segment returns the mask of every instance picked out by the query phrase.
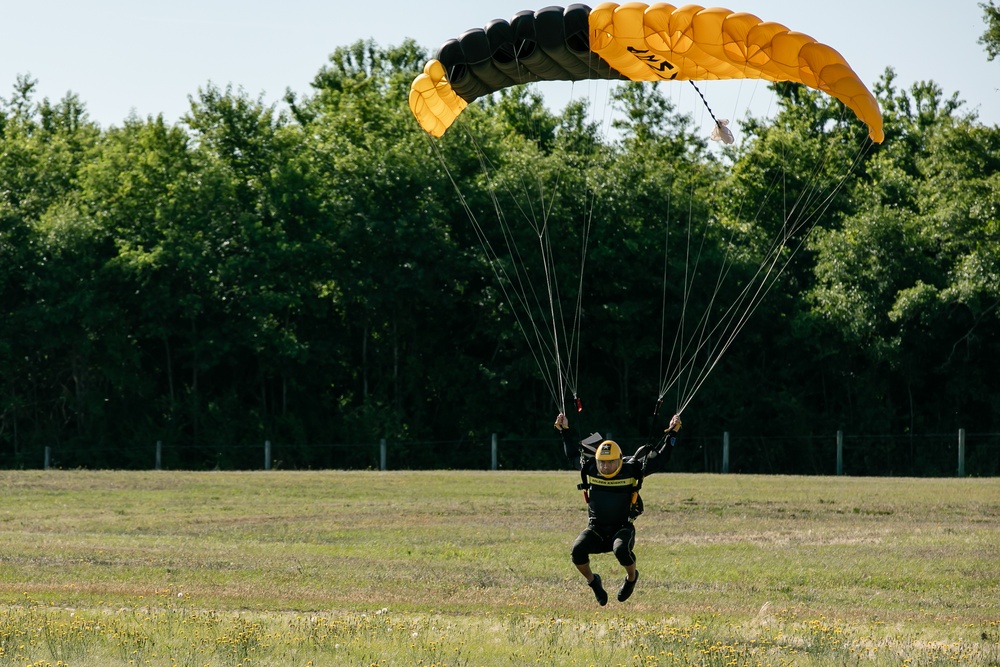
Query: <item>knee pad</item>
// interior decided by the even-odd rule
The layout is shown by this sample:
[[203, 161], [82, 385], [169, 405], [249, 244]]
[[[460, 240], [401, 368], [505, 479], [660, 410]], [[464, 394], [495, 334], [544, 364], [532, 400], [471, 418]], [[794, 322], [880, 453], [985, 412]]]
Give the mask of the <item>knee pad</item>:
[[621, 565], [625, 567], [635, 564], [635, 557], [632, 549], [633, 543], [633, 537], [628, 539], [616, 539], [613, 546], [613, 554]]

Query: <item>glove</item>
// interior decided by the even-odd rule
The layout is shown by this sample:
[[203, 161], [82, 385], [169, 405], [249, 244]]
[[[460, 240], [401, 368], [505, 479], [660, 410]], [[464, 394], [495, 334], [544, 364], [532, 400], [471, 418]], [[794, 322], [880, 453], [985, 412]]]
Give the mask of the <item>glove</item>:
[[557, 417], [554, 423], [554, 427], [559, 431], [566, 430], [569, 428], [568, 421], [564, 413], [560, 413]]
[[678, 433], [682, 426], [682, 423], [679, 416], [675, 414], [672, 418], [667, 429], [665, 429], [665, 433], [673, 431]]

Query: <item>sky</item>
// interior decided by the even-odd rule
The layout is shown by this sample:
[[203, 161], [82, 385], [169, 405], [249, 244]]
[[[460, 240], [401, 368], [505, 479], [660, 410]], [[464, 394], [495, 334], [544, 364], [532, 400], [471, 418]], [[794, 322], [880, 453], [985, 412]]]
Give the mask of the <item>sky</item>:
[[[73, 91], [101, 127], [120, 126], [132, 112], [142, 118], [162, 114], [166, 122], [175, 123], [190, 109], [189, 97], [210, 83], [223, 87], [230, 85], [279, 108], [286, 89], [301, 95], [310, 93], [310, 83], [335, 49], [367, 38], [386, 48], [411, 37], [431, 53], [444, 41], [496, 18], [510, 19], [517, 11], [560, 3], [517, 0], [175, 0], [168, 2], [149, 0], [0, 0], [5, 29], [0, 42], [0, 97], [8, 99], [18, 75], [29, 75], [38, 81], [37, 96], [55, 102]], [[948, 97], [957, 92], [984, 125], [1000, 125], [1000, 59], [990, 62], [978, 38], [986, 31], [979, 0], [838, 0], [832, 3], [809, 0], [721, 0], [720, 4], [734, 11], [747, 11], [806, 34], [839, 50], [870, 89], [888, 66], [897, 71], [897, 86], [906, 90], [917, 81], [935, 81]], [[719, 117], [737, 117], [748, 108], [756, 114], [766, 113], [756, 89], [743, 85], [709, 98]], [[545, 98], [556, 109], [579, 90], [553, 88]]]

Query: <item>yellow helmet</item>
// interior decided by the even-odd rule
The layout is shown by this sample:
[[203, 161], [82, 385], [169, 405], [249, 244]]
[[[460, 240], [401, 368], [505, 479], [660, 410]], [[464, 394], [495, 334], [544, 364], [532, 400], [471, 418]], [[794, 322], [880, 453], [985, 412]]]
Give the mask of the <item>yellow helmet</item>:
[[[610, 478], [616, 476], [622, 467], [622, 453], [618, 444], [611, 440], [604, 440], [597, 448], [595, 457], [597, 461], [598, 470], [602, 476]], [[606, 464], [602, 465], [602, 462], [615, 462], [612, 469], [612, 464]]]

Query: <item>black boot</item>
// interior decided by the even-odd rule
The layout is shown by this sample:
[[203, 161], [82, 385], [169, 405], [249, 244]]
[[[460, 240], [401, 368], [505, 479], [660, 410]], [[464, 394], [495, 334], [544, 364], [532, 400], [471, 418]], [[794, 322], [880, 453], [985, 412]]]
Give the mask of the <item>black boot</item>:
[[598, 603], [602, 606], [606, 605], [608, 601], [608, 595], [602, 585], [600, 576], [594, 573], [594, 578], [588, 584], [593, 590]]
[[635, 578], [631, 581], [628, 580], [627, 575], [624, 582], [618, 591], [617, 598], [619, 602], [624, 602], [632, 595], [635, 585], [638, 579], [638, 572], [636, 569], [635, 574]]

